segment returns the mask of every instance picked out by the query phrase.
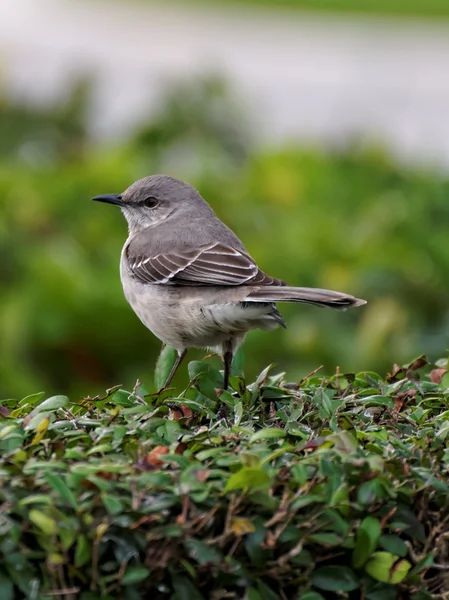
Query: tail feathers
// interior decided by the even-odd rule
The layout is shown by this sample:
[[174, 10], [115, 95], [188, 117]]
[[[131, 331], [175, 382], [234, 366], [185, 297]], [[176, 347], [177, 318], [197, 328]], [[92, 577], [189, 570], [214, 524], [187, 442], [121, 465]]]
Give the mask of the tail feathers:
[[360, 306], [366, 304], [366, 300], [358, 299], [350, 295], [334, 291], [316, 288], [305, 288], [284, 286], [280, 287], [274, 286], [266, 286], [255, 289], [244, 300], [251, 302], [297, 302], [343, 310], [350, 307]]

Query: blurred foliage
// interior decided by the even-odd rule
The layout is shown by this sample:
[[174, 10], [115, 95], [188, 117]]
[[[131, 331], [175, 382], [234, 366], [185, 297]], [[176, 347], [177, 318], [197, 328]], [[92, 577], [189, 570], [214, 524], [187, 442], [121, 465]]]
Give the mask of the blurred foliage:
[[88, 78], [77, 82], [67, 95], [66, 99], [55, 106], [43, 106], [38, 109], [32, 106], [15, 103], [13, 99], [0, 95], [0, 129], [2, 133], [0, 137], [0, 160], [4, 162], [17, 161], [32, 164], [50, 164], [79, 157], [84, 151], [84, 147], [89, 141], [88, 129], [86, 121], [86, 110], [89, 100], [90, 86]]
[[34, 394], [21, 400], [0, 402], [0, 595], [3, 600], [58, 598], [86, 600], [190, 599], [305, 600], [430, 600], [448, 597], [449, 473], [449, 398], [447, 360], [431, 371], [423, 356], [384, 378], [373, 372], [327, 377], [312, 376], [292, 386], [282, 374], [274, 375], [267, 367], [251, 385], [238, 375], [231, 378], [232, 391], [221, 392], [222, 376], [208, 361], [190, 362], [191, 386], [180, 396], [147, 395], [139, 385], [132, 392], [115, 388], [100, 396], [70, 401], [68, 397]]
[[[14, 106], [3, 100], [0, 122], [8, 125], [9, 143], [2, 139], [0, 165], [0, 249], [2, 260], [0, 319], [0, 393], [18, 397], [38, 388], [51, 392], [63, 389], [75, 395], [96, 392], [114, 383], [132, 386], [137, 377], [151, 384], [151, 369], [161, 345], [141, 324], [123, 298], [118, 269], [120, 251], [127, 234], [125, 220], [113, 207], [89, 203], [92, 195], [122, 191], [134, 180], [158, 171], [184, 178], [197, 187], [225, 222], [233, 228], [265, 271], [294, 285], [328, 287], [352, 293], [369, 301], [368, 306], [345, 313], [304, 306], [280, 305], [289, 329], [250, 333], [245, 344], [246, 373], [252, 377], [266, 362], [277, 362], [295, 379], [323, 364], [329, 369], [338, 364], [343, 370], [384, 369], [422, 350], [434, 357], [446, 352], [449, 323], [449, 238], [447, 234], [449, 182], [439, 176], [396, 167], [379, 151], [350, 150], [335, 154], [292, 147], [255, 149], [248, 142], [248, 122], [223, 85], [213, 79], [174, 89], [156, 115], [119, 148], [100, 146], [89, 138], [86, 126], [89, 102], [89, 91], [82, 87], [60, 107], [42, 110]], [[178, 382], [186, 382], [185, 369], [180, 369]]]
[[150, 122], [141, 125], [134, 138], [133, 145], [139, 148], [146, 161], [150, 160], [154, 170], [167, 167], [187, 169], [191, 172], [197, 170], [201, 173], [210, 164], [215, 169], [223, 160], [237, 166], [246, 158], [252, 134], [236, 100], [229, 91], [227, 85], [221, 78], [211, 76], [194, 82], [181, 82], [168, 89], [160, 100], [159, 106]]
[[[445, 0], [231, 0], [236, 4], [246, 4], [260, 6], [272, 6], [278, 8], [293, 8], [311, 11], [320, 11], [333, 13], [354, 13], [398, 16], [423, 17], [449, 17], [449, 3]], [[217, 0], [219, 4], [224, 0]], [[196, 0], [197, 3], [205, 0]]]

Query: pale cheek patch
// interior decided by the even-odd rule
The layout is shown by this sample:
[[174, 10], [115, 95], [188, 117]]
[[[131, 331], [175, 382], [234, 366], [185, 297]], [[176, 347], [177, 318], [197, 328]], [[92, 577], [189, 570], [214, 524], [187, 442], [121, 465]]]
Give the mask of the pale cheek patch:
[[128, 223], [129, 230], [131, 233], [143, 230], [147, 227], [156, 225], [158, 222], [164, 220], [154, 211], [149, 210], [142, 207], [134, 207], [131, 209], [125, 206], [120, 208]]

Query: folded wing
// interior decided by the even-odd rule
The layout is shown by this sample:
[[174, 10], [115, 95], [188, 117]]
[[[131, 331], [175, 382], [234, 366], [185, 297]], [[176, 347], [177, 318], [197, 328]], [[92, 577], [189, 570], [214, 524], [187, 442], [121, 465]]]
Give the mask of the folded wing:
[[247, 253], [222, 243], [214, 243], [193, 249], [188, 247], [153, 256], [145, 256], [141, 253], [135, 254], [131, 243], [127, 255], [129, 265], [133, 275], [142, 283], [157, 284], [168, 284], [184, 286], [236, 286], [241, 285], [282, 286], [286, 284], [282, 281], [271, 277], [262, 272], [254, 261]]

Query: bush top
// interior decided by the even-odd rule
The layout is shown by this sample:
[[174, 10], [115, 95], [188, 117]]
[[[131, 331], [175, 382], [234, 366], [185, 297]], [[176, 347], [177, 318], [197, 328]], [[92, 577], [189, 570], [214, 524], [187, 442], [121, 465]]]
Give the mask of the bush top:
[[[396, 367], [386, 379], [369, 372], [322, 377], [315, 373], [293, 385], [267, 367], [252, 384], [246, 385], [236, 362], [229, 393], [220, 390], [222, 376], [207, 360], [189, 363], [190, 386], [181, 393], [148, 394], [138, 383], [132, 393], [115, 386], [103, 396], [72, 401], [63, 395], [47, 398], [41, 393], [0, 403], [0, 595], [3, 600], [22, 597], [101, 598], [140, 598], [151, 593], [151, 598], [225, 598], [317, 600], [336, 597], [375, 599], [406, 598], [425, 600], [448, 589], [442, 565], [448, 559], [447, 538], [449, 527], [449, 479], [447, 439], [449, 431], [449, 383], [444, 366], [431, 370], [423, 356], [404, 368]], [[158, 364], [156, 376], [162, 379], [173, 358], [167, 350]]]

